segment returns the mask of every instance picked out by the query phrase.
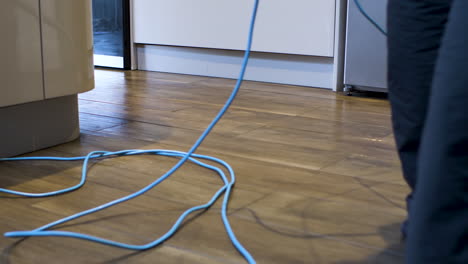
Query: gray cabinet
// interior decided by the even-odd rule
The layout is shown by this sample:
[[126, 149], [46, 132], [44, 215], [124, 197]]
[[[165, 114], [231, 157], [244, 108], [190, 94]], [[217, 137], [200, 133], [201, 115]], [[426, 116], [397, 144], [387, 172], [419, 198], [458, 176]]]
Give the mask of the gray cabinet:
[[[345, 60], [344, 84], [349, 88], [360, 90], [380, 91], [387, 92], [387, 53], [386, 36], [377, 30], [359, 11], [353, 0], [348, 0], [348, 7]], [[360, 2], [367, 13], [382, 27], [386, 28], [386, 10], [387, 0], [360, 0]]]

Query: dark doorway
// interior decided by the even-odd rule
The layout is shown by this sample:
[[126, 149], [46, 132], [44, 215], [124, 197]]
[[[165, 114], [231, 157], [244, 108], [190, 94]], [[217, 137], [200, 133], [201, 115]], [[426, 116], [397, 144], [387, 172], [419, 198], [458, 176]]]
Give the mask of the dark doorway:
[[93, 0], [93, 17], [94, 39], [94, 52], [95, 66], [116, 68], [125, 69], [130, 69], [130, 15], [129, 0]]

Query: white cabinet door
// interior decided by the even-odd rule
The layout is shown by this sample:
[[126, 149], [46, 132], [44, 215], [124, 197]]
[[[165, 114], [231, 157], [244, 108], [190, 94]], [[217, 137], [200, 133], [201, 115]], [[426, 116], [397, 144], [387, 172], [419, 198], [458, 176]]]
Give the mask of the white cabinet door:
[[42, 76], [40, 35], [39, 4], [39, 0], [8, 0], [6, 1], [1, 1], [0, 14], [0, 34], [1, 38], [0, 45], [0, 107], [40, 100], [44, 99]]
[[[134, 11], [133, 15], [134, 27], [134, 38], [136, 43], [225, 49], [244, 50], [254, 0], [134, 0]], [[335, 8], [335, 0], [265, 0], [260, 2], [253, 46], [253, 51], [295, 54], [333, 57], [334, 46]]]
[[42, 30], [45, 94], [46, 98], [51, 98], [74, 94], [90, 90], [94, 87], [92, 21], [91, 0], [41, 0]]

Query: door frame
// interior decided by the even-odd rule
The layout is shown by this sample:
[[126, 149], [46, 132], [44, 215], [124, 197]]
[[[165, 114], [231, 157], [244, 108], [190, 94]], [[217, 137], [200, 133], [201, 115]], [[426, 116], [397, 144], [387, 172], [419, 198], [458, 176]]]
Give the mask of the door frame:
[[124, 60], [124, 70], [131, 70], [132, 68], [132, 47], [133, 49], [131, 34], [131, 27], [132, 29], [131, 22], [131, 1], [129, 0], [122, 0], [123, 8], [122, 7], [123, 13], [123, 38]]

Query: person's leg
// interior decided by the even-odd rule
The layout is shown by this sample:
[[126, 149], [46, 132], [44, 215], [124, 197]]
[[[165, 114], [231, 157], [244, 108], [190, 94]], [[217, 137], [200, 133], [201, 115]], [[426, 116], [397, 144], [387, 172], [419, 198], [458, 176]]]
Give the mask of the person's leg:
[[412, 221], [409, 230], [407, 253], [407, 259], [409, 264], [454, 263], [468, 263], [468, 33], [468, 0], [454, 0], [439, 54], [432, 88], [426, 125], [424, 129], [418, 165], [418, 185], [416, 189], [414, 203], [410, 216]]
[[[393, 129], [405, 179], [413, 191], [416, 187], [417, 179], [417, 161], [422, 131], [426, 117], [426, 113], [435, 64], [450, 6], [451, 0], [389, 0], [387, 25], [388, 31], [388, 63], [389, 97], [392, 108]], [[407, 199], [409, 211], [410, 209], [412, 195], [410, 194]], [[402, 227], [403, 236], [406, 236], [406, 222]]]

